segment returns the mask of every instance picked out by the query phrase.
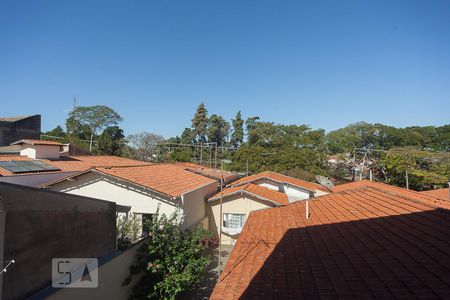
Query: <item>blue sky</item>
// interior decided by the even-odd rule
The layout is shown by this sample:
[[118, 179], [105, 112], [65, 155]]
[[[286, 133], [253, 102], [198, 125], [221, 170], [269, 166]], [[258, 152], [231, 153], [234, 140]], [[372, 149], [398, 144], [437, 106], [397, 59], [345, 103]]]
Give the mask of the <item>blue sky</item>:
[[149, 130], [167, 137], [181, 133], [183, 127], [188, 127], [196, 106], [203, 101], [211, 113], [219, 113], [229, 120], [240, 109], [245, 117], [256, 115], [267, 121], [289, 124], [309, 124], [314, 128], [335, 129], [360, 120], [383, 123], [396, 126], [421, 125], [441, 125], [450, 122], [450, 1], [362, 1], [245, 1], [215, 0], [195, 1], [12, 1], [0, 1], [0, 116], [8, 116], [41, 113], [44, 131], [63, 123], [76, 95], [79, 105], [105, 104], [117, 110], [125, 118], [121, 125], [127, 134]]

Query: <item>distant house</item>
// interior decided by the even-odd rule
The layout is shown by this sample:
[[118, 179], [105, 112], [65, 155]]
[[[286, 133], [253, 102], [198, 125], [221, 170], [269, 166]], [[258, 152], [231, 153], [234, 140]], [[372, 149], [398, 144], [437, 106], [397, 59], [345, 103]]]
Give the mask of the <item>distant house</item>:
[[436, 198], [418, 192], [369, 181], [362, 181], [336, 186], [331, 194], [309, 199], [308, 213], [305, 200], [286, 205], [252, 212], [249, 217], [214, 289], [210, 299], [341, 299], [345, 298], [360, 299], [416, 299], [421, 298], [448, 299], [450, 294], [450, 201]]
[[218, 187], [218, 181], [208, 177], [192, 172], [171, 164], [148, 164], [150, 165], [113, 167], [97, 167], [44, 185], [43, 187], [62, 192], [86, 196], [114, 202], [117, 204], [130, 207], [130, 213], [136, 215], [142, 220], [152, 220], [157, 212], [169, 216], [179, 209], [184, 220], [181, 227], [188, 228], [202, 223], [208, 229], [208, 224], [206, 216], [206, 197], [216, 192]]
[[0, 117], [0, 146], [8, 146], [12, 143], [18, 140], [23, 139], [39, 139], [41, 131], [41, 115], [34, 115], [32, 116], [4, 117]]
[[[273, 190], [263, 186], [259, 186], [252, 183], [245, 184], [226, 189], [222, 192], [217, 193], [208, 199], [208, 213], [210, 230], [218, 235], [220, 234], [220, 227], [222, 232], [221, 244], [234, 244], [242, 229], [249, 214], [253, 211], [275, 207], [288, 204], [288, 198], [286, 194]], [[220, 226], [221, 220], [223, 225]], [[222, 220], [221, 219], [221, 212], [222, 214]]]
[[234, 187], [248, 183], [252, 183], [259, 186], [263, 186], [286, 194], [290, 202], [293, 202], [327, 194], [330, 192], [327, 188], [319, 184], [309, 182], [274, 172], [267, 171], [246, 177], [240, 179], [231, 183], [230, 186]]

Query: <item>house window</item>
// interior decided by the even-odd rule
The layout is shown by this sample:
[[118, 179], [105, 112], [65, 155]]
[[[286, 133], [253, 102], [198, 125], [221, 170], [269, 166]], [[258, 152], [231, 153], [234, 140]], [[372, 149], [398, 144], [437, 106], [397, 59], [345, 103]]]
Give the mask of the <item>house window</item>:
[[226, 213], [224, 214], [223, 223], [223, 227], [228, 228], [242, 228], [245, 222], [245, 214], [236, 214]]
[[148, 235], [148, 233], [151, 229], [152, 224], [156, 221], [157, 214], [142, 214], [142, 235], [144, 236]]

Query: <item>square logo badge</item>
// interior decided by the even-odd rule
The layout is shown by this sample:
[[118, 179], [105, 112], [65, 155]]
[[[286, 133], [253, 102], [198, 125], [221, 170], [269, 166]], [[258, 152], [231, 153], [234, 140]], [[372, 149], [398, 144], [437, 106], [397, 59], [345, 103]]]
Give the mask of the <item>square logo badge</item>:
[[52, 286], [55, 288], [98, 288], [98, 259], [94, 258], [54, 258], [52, 261]]

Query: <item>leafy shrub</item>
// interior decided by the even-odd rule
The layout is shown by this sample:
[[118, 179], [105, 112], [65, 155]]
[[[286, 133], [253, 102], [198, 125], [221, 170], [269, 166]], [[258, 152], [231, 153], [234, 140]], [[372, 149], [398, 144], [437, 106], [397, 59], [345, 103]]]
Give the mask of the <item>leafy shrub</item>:
[[213, 234], [201, 228], [196, 228], [182, 231], [179, 226], [180, 223], [177, 212], [169, 218], [164, 215], [149, 225], [149, 229], [148, 237], [139, 248], [137, 252], [136, 263], [130, 267], [130, 276], [125, 280], [124, 285], [129, 284], [134, 276], [141, 275], [139, 281], [133, 288], [133, 293], [129, 299], [141, 299], [145, 298], [164, 299], [175, 299], [177, 295], [185, 291], [193, 290], [201, 280], [210, 261], [210, 257], [202, 255]]

